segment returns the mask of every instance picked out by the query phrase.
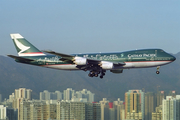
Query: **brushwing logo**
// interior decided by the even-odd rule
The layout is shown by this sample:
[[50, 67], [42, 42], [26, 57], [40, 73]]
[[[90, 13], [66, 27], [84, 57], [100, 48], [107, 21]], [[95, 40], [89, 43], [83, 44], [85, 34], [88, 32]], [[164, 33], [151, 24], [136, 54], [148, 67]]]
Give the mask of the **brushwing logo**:
[[14, 40], [16, 44], [16, 45], [20, 50], [18, 53], [19, 55], [23, 52], [31, 48], [28, 46], [26, 46], [24, 45], [15, 38], [14, 39]]

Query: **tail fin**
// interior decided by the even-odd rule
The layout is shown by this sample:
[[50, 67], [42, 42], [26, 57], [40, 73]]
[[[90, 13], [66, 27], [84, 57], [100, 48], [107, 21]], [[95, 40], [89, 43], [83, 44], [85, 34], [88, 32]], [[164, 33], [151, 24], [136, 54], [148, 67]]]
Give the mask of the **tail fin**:
[[19, 56], [33, 56], [46, 55], [41, 51], [39, 50], [34, 46], [30, 43], [23, 37], [19, 34], [10, 34], [11, 37], [13, 41]]

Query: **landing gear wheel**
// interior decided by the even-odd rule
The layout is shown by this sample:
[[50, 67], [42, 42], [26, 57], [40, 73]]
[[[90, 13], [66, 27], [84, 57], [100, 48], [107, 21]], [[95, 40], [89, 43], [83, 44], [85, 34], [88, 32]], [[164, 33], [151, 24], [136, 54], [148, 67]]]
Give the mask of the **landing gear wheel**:
[[105, 74], [106, 70], [102, 70], [101, 68], [100, 73], [100, 78], [102, 79]]
[[160, 66], [157, 66], [157, 69], [156, 74], [159, 74], [161, 72], [159, 70]]
[[92, 74], [88, 74], [89, 77], [93, 77], [93, 75]]
[[93, 75], [96, 77], [98, 77], [98, 74]]
[[159, 74], [161, 72], [157, 71], [156, 70], [156, 74]]

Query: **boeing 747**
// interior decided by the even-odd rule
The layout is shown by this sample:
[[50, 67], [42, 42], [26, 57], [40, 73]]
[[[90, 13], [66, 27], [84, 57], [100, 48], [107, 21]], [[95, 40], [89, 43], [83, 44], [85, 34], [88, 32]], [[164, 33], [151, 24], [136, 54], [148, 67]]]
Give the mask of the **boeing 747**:
[[138, 68], [142, 68], [157, 67], [157, 69], [156, 73], [159, 74], [159, 70], [160, 66], [168, 64], [176, 60], [176, 58], [172, 55], [168, 53], [161, 49], [147, 49], [135, 50], [123, 52], [103, 53], [81, 54], [73, 54], [69, 55], [69, 54], [60, 53], [53, 51], [41, 51], [34, 46], [29, 42], [22, 36], [19, 34], [10, 34], [11, 37], [14, 43], [16, 49], [18, 53], [18, 56], [12, 55], [7, 55], [12, 58], [17, 62], [33, 65], [50, 68], [62, 70], [78, 70], [89, 71], [88, 77], [96, 77], [100, 76], [101, 79], [104, 76], [106, 71], [109, 70], [113, 73], [122, 73], [124, 68], [125, 69]]

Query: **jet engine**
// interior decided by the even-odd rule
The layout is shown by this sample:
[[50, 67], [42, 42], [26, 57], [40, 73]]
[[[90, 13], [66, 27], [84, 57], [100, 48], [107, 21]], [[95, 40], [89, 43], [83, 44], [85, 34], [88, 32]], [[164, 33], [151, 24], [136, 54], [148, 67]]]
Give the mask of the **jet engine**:
[[112, 62], [108, 62], [102, 61], [100, 65], [102, 68], [102, 69], [109, 70], [113, 68], [113, 63]]
[[82, 57], [75, 57], [74, 59], [74, 63], [77, 65], [86, 65], [87, 63], [87, 59]]

